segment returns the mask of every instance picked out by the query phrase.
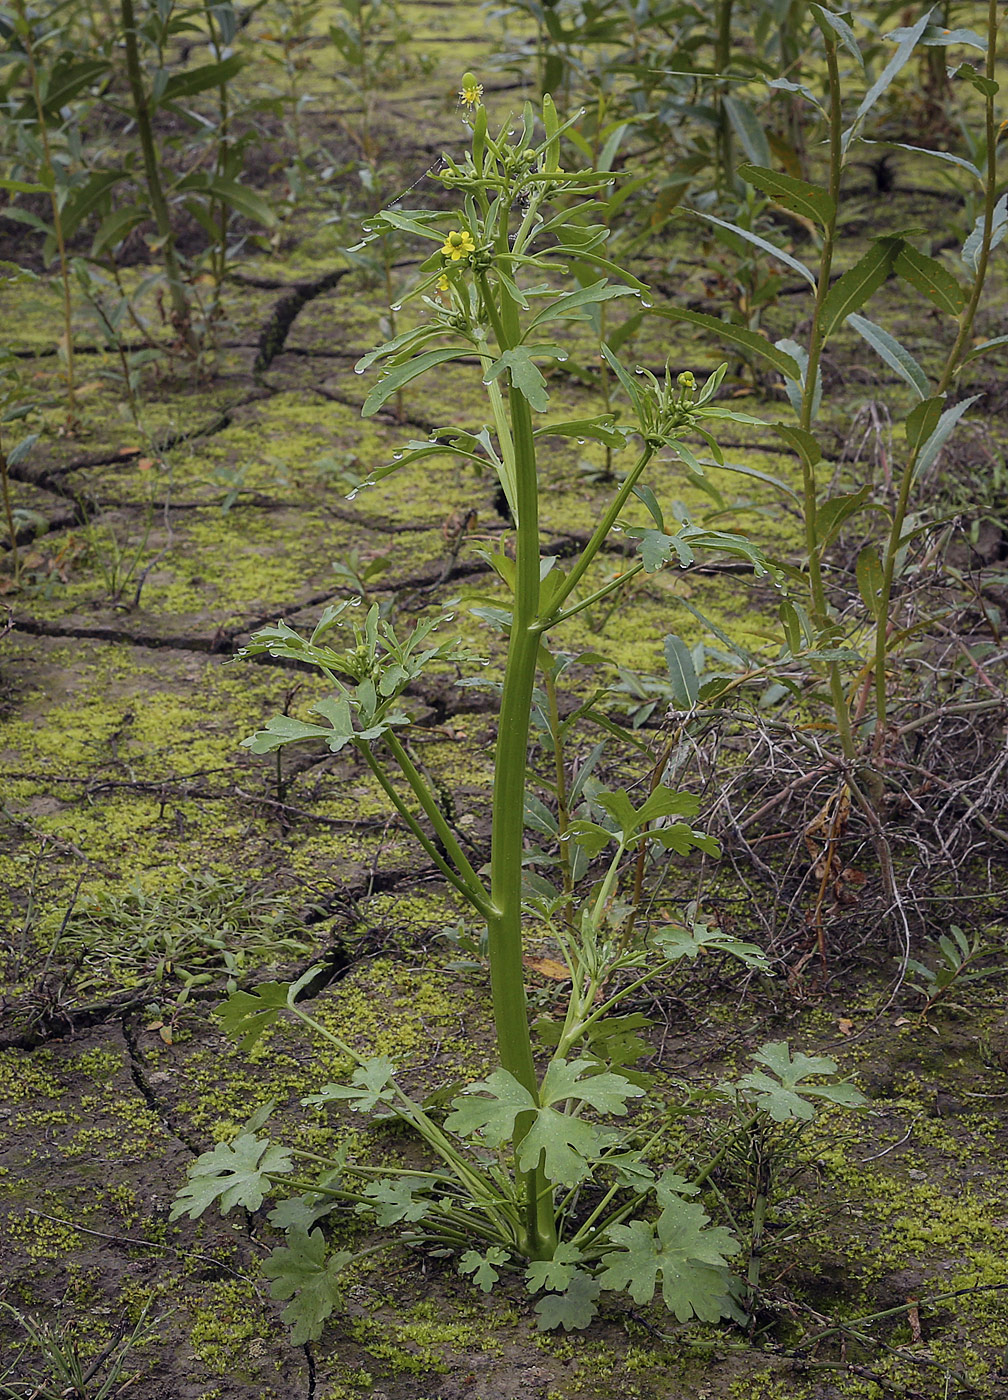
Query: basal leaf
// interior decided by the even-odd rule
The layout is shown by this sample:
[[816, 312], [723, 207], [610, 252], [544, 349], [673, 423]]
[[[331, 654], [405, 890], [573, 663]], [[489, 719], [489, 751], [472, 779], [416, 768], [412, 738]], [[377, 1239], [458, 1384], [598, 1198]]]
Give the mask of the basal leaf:
[[526, 1269], [526, 1287], [531, 1294], [544, 1289], [560, 1292], [566, 1290], [583, 1256], [576, 1246], [568, 1242], [558, 1244], [551, 1259], [531, 1262]]
[[728, 1312], [726, 1260], [740, 1250], [727, 1228], [710, 1226], [709, 1217], [700, 1205], [672, 1198], [656, 1223], [642, 1220], [611, 1226], [607, 1234], [616, 1248], [603, 1256], [599, 1282], [605, 1290], [626, 1291], [637, 1304], [650, 1302], [660, 1281], [663, 1300], [681, 1323], [693, 1317], [713, 1323]]
[[748, 966], [764, 971], [769, 970], [765, 954], [757, 945], [736, 939], [724, 933], [716, 926], [709, 926], [703, 923], [694, 923], [691, 927], [675, 924], [667, 925], [655, 931], [650, 941], [662, 955], [671, 960], [686, 958], [693, 960], [704, 954], [723, 953], [736, 957]]
[[253, 992], [239, 990], [232, 993], [224, 1004], [216, 1010], [216, 1014], [226, 1035], [233, 1039], [240, 1037], [240, 1045], [243, 1050], [250, 1050], [268, 1026], [272, 1025], [289, 1006], [290, 984], [272, 982], [260, 984]]
[[298, 1347], [320, 1337], [324, 1323], [340, 1301], [339, 1275], [354, 1256], [344, 1250], [328, 1258], [322, 1231], [317, 1228], [308, 1233], [304, 1228], [294, 1226], [288, 1233], [286, 1245], [273, 1250], [262, 1266], [263, 1272], [271, 1281], [271, 1296], [279, 1300], [292, 1299], [281, 1315], [291, 1328], [290, 1343]]
[[738, 1080], [738, 1087], [745, 1093], [754, 1096], [757, 1107], [766, 1112], [775, 1122], [784, 1122], [792, 1119], [811, 1120], [815, 1112], [813, 1100], [822, 1100], [848, 1107], [858, 1106], [864, 1102], [863, 1096], [850, 1084], [811, 1084], [808, 1078], [832, 1075], [837, 1069], [836, 1061], [826, 1056], [808, 1056], [799, 1052], [793, 1057], [786, 1042], [771, 1042], [764, 1046], [752, 1057], [770, 1070], [775, 1079], [758, 1069]]
[[538, 1302], [535, 1309], [540, 1330], [544, 1331], [562, 1327], [566, 1330], [580, 1330], [589, 1326], [597, 1310], [596, 1301], [601, 1290], [601, 1284], [583, 1270], [574, 1270], [566, 1290], [563, 1294], [549, 1293]]
[[187, 1185], [180, 1190], [170, 1211], [170, 1220], [186, 1214], [195, 1221], [213, 1202], [218, 1202], [221, 1213], [226, 1214], [237, 1204], [254, 1213], [273, 1188], [266, 1174], [291, 1172], [293, 1163], [286, 1150], [250, 1133], [242, 1133], [230, 1143], [218, 1143], [211, 1151], [201, 1154], [189, 1168]]
[[626, 1099], [641, 1097], [644, 1091], [620, 1075], [609, 1073], [597, 1073], [597, 1064], [581, 1058], [572, 1062], [559, 1058], [551, 1061], [540, 1089], [541, 1104], [545, 1107], [572, 1099], [588, 1104], [600, 1112], [620, 1116], [626, 1113]]
[[357, 1214], [371, 1215], [378, 1226], [387, 1226], [401, 1222], [414, 1223], [424, 1218], [430, 1208], [430, 1202], [422, 1196], [414, 1192], [406, 1178], [394, 1179], [390, 1178], [366, 1185], [361, 1193], [368, 1198], [367, 1203], [361, 1202], [355, 1208]]
[[508, 1261], [509, 1256], [506, 1251], [498, 1247], [490, 1247], [482, 1254], [474, 1250], [467, 1251], [459, 1258], [458, 1269], [461, 1274], [470, 1275], [482, 1292], [489, 1293], [500, 1280], [499, 1267]]
[[[550, 1182], [575, 1187], [588, 1176], [591, 1166], [615, 1137], [613, 1130], [603, 1130], [582, 1119], [558, 1111], [550, 1107], [538, 1108], [532, 1126], [519, 1143], [517, 1157], [520, 1170], [526, 1173], [534, 1170], [542, 1156], [545, 1175]], [[627, 1081], [621, 1081], [637, 1093], [643, 1092]]]
[[371, 1113], [379, 1103], [391, 1103], [395, 1096], [390, 1088], [396, 1069], [395, 1063], [386, 1056], [376, 1056], [355, 1068], [349, 1085], [331, 1083], [326, 1085], [317, 1093], [306, 1097], [301, 1102], [306, 1106], [318, 1106], [335, 1101], [347, 1101], [354, 1111]]
[[445, 1126], [448, 1131], [464, 1138], [478, 1131], [491, 1146], [500, 1146], [513, 1137], [515, 1121], [520, 1114], [536, 1108], [536, 1103], [531, 1094], [507, 1070], [499, 1069], [486, 1079], [470, 1085], [464, 1094], [452, 1100], [452, 1111], [445, 1120]]

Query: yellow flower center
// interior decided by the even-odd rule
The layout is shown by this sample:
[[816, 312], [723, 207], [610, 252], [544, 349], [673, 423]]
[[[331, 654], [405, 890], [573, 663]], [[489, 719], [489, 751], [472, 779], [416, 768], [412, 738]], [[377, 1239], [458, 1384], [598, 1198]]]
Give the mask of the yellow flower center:
[[443, 255], [453, 261], [458, 261], [475, 251], [475, 245], [472, 235], [466, 230], [455, 230], [448, 234], [442, 246], [441, 251]]

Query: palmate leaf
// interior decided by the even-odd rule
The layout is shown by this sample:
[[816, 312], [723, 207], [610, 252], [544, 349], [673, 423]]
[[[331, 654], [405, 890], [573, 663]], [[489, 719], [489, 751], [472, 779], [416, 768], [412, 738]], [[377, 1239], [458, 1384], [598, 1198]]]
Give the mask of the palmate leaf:
[[221, 1213], [226, 1214], [237, 1204], [251, 1211], [256, 1211], [272, 1188], [266, 1174], [290, 1172], [293, 1163], [286, 1150], [250, 1133], [242, 1133], [230, 1143], [218, 1143], [211, 1151], [201, 1154], [189, 1168], [187, 1185], [179, 1192], [170, 1212], [170, 1220], [186, 1214], [195, 1221], [213, 1202], [219, 1202]]
[[693, 1317], [712, 1323], [730, 1311], [726, 1260], [739, 1252], [739, 1245], [725, 1227], [711, 1226], [707, 1214], [700, 1205], [672, 1197], [656, 1222], [638, 1220], [610, 1227], [607, 1235], [617, 1248], [604, 1254], [599, 1282], [605, 1290], [626, 1291], [638, 1305], [651, 1301], [660, 1280], [663, 1300], [681, 1323]]
[[290, 984], [272, 982], [260, 984], [254, 992], [234, 991], [225, 1003], [217, 1009], [216, 1014], [226, 1035], [233, 1039], [240, 1037], [240, 1047], [247, 1051], [253, 1047], [268, 1026], [272, 1025], [290, 1005]]
[[386, 1056], [376, 1056], [358, 1066], [354, 1071], [349, 1085], [327, 1084], [317, 1093], [308, 1096], [301, 1101], [304, 1106], [318, 1106], [335, 1101], [347, 1101], [354, 1111], [371, 1113], [379, 1103], [391, 1103], [394, 1099], [394, 1093], [390, 1087], [396, 1070], [396, 1064]]
[[866, 1102], [860, 1092], [850, 1083], [825, 1084], [810, 1084], [808, 1078], [834, 1074], [837, 1067], [836, 1060], [826, 1056], [808, 1056], [800, 1052], [792, 1056], [786, 1042], [772, 1042], [763, 1046], [752, 1058], [766, 1066], [776, 1078], [772, 1078], [761, 1070], [752, 1071], [737, 1082], [743, 1094], [754, 1096], [757, 1107], [768, 1114], [776, 1123], [797, 1119], [807, 1121], [814, 1117], [815, 1107], [811, 1101], [816, 1099], [847, 1107], [856, 1107]]
[[467, 1137], [478, 1131], [490, 1146], [497, 1147], [510, 1140], [513, 1134], [515, 1121], [519, 1114], [537, 1109], [534, 1097], [507, 1070], [499, 1069], [484, 1080], [471, 1084], [465, 1093], [452, 1101], [452, 1111], [445, 1120], [445, 1129], [461, 1137]]
[[655, 931], [651, 940], [656, 949], [671, 961], [686, 958], [694, 959], [705, 953], [725, 953], [737, 957], [746, 965], [762, 971], [769, 971], [765, 954], [757, 945], [739, 940], [722, 932], [717, 926], [710, 927], [702, 923], [696, 923], [689, 927], [678, 925], [669, 925]]
[[324, 1237], [318, 1227], [309, 1233], [303, 1227], [295, 1226], [288, 1232], [286, 1245], [275, 1249], [263, 1263], [263, 1272], [271, 1281], [271, 1296], [279, 1300], [292, 1299], [281, 1315], [291, 1328], [290, 1343], [299, 1346], [320, 1337], [324, 1323], [340, 1300], [339, 1275], [354, 1256], [344, 1250], [327, 1259]]
[[576, 1246], [568, 1242], [558, 1244], [551, 1259], [530, 1262], [526, 1270], [526, 1285], [529, 1292], [534, 1293], [544, 1289], [560, 1292], [566, 1290], [583, 1256]]
[[550, 1181], [574, 1187], [586, 1178], [592, 1164], [614, 1139], [614, 1131], [600, 1128], [551, 1106], [569, 1100], [586, 1103], [600, 1111], [620, 1116], [626, 1112], [626, 1099], [642, 1095], [644, 1089], [621, 1076], [609, 1073], [596, 1074], [597, 1065], [590, 1060], [552, 1060], [540, 1090], [541, 1105], [508, 1071], [499, 1070], [452, 1101], [452, 1112], [445, 1121], [446, 1130], [464, 1137], [478, 1132], [490, 1146], [497, 1147], [514, 1138], [517, 1121], [522, 1114], [532, 1114], [531, 1125], [517, 1146], [519, 1170], [533, 1171], [543, 1156], [545, 1174]]
[[490, 1247], [482, 1254], [474, 1250], [466, 1251], [458, 1261], [458, 1271], [464, 1275], [469, 1274], [482, 1292], [489, 1293], [499, 1281], [500, 1277], [499, 1267], [508, 1261], [508, 1252], [498, 1247]]
[[430, 1202], [414, 1192], [405, 1177], [398, 1180], [390, 1178], [369, 1184], [361, 1193], [368, 1198], [367, 1202], [361, 1202], [355, 1208], [356, 1214], [371, 1215], [378, 1226], [387, 1226], [401, 1222], [413, 1223], [422, 1219], [430, 1210]]
[[596, 1301], [601, 1290], [601, 1283], [582, 1270], [573, 1270], [565, 1292], [548, 1294], [540, 1300], [536, 1306], [539, 1330], [545, 1331], [561, 1327], [568, 1331], [584, 1329], [589, 1326], [597, 1310]]
[[639, 550], [645, 571], [649, 573], [657, 572], [675, 558], [680, 567], [687, 568], [696, 562], [696, 549], [716, 549], [748, 560], [758, 575], [768, 573], [768, 566], [760, 549], [743, 536], [730, 533], [704, 530], [684, 523], [673, 535], [658, 530], [635, 526], [625, 528], [626, 536], [639, 539]]
[[507, 369], [512, 386], [524, 397], [533, 409], [543, 412], [549, 405], [549, 397], [545, 379], [533, 360], [533, 354], [547, 355], [557, 358], [566, 358], [565, 353], [552, 346], [519, 346], [506, 350], [485, 374], [488, 382], [499, 377]]

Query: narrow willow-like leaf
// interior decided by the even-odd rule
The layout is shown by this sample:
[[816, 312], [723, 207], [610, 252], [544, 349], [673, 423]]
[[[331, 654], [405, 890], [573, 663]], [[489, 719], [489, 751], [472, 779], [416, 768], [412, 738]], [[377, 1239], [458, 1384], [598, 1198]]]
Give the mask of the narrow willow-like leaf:
[[792, 425], [779, 422], [771, 425], [774, 431], [797, 453], [808, 468], [814, 468], [821, 459], [822, 455], [818, 441], [810, 431]]
[[907, 416], [905, 423], [905, 430], [909, 449], [912, 453], [917, 451], [927, 440], [935, 428], [941, 415], [944, 399], [940, 396], [927, 399], [914, 407]]
[[828, 191], [798, 178], [769, 169], [753, 165], [740, 165], [737, 173], [748, 183], [763, 191], [784, 207], [804, 217], [825, 227], [832, 223], [836, 212], [835, 202]]
[[695, 211], [700, 218], [732, 232], [790, 268], [805, 280], [814, 290], [816, 286], [816, 278], [806, 265], [757, 234], [710, 214]]
[[893, 263], [894, 271], [927, 297], [937, 308], [957, 316], [965, 304], [965, 294], [961, 285], [955, 277], [941, 262], [924, 254], [910, 244], [904, 244]]
[[876, 547], [870, 544], [863, 547], [858, 556], [856, 563], [856, 576], [860, 595], [867, 609], [876, 621], [880, 620], [882, 601], [881, 596], [884, 586], [884, 575], [882, 566]]
[[928, 26], [931, 17], [928, 10], [912, 28], [902, 31], [903, 36], [900, 41], [895, 52], [879, 76], [866, 93], [857, 110], [851, 126], [842, 134], [842, 149], [846, 151], [861, 122], [882, 95], [889, 87], [896, 76], [909, 60], [918, 41]]
[[757, 166], [768, 166], [772, 156], [766, 133], [753, 108], [741, 98], [726, 96], [722, 98], [722, 104], [748, 158]]
[[909, 384], [923, 401], [929, 396], [930, 384], [926, 374], [911, 353], [885, 329], [859, 314], [853, 313], [848, 316], [847, 321], [891, 368]]
[[924, 474], [933, 463], [962, 416], [982, 396], [978, 394], [970, 397], [945, 410], [941, 415], [935, 428], [921, 450], [915, 469], [915, 479]]
[[677, 635], [671, 634], [664, 639], [664, 652], [674, 699], [677, 706], [683, 710], [691, 709], [696, 703], [699, 692], [699, 680], [689, 647]]
[[828, 337], [851, 313], [857, 311], [883, 283], [889, 274], [896, 255], [902, 245], [901, 238], [885, 237], [877, 240], [864, 256], [834, 283], [824, 301], [821, 314], [821, 323], [824, 337]]
[[797, 381], [801, 380], [801, 370], [794, 358], [755, 332], [720, 320], [716, 317], [677, 306], [654, 307], [653, 313], [674, 320], [686, 321], [712, 331], [723, 339], [743, 347], [749, 351], [760, 356], [786, 377]]

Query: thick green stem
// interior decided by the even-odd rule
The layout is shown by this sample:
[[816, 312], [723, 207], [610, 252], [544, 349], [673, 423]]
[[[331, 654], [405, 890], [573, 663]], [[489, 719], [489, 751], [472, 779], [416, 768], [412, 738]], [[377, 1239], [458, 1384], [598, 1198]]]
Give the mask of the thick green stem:
[[[560, 716], [556, 683], [553, 675], [547, 672], [544, 677], [544, 686], [547, 698], [550, 732], [553, 745], [555, 788], [557, 799], [557, 829], [564, 893], [569, 899], [573, 893], [573, 880], [570, 853], [570, 844], [567, 838], [569, 820], [563, 728]], [[572, 921], [572, 912], [568, 909], [568, 922]]]
[[[948, 356], [936, 390], [938, 397], [945, 394], [959, 368], [962, 354], [969, 341], [986, 280], [998, 193], [997, 170], [997, 126], [994, 105], [995, 93], [985, 98], [986, 171], [983, 232], [971, 295], [960, 316], [957, 336]], [[879, 595], [875, 640], [875, 667], [876, 751], [881, 747], [888, 716], [886, 666], [889, 616], [897, 560], [912, 487], [915, 478], [920, 449], [912, 453], [904, 468], [883, 561], [883, 580]], [[996, 69], [998, 27], [997, 0], [988, 0], [986, 77], [994, 81]]]
[[121, 14], [126, 59], [127, 75], [142, 153], [148, 194], [162, 248], [162, 253], [173, 311], [173, 321], [177, 332], [191, 350], [196, 348], [191, 323], [191, 311], [174, 245], [174, 237], [169, 210], [162, 184], [151, 119], [151, 110], [144, 82], [139, 50], [133, 0], [120, 0]]
[[[491, 910], [488, 923], [492, 999], [500, 1065], [538, 1100], [538, 1082], [533, 1059], [523, 968], [522, 889], [526, 771], [532, 699], [539, 649], [538, 619], [540, 584], [540, 561], [536, 459], [531, 414], [525, 398], [512, 386], [509, 391], [510, 427], [515, 450], [517, 533], [514, 603], [498, 725], [493, 799], [491, 874]], [[533, 1258], [551, 1258], [558, 1241], [551, 1194], [541, 1164], [525, 1175], [527, 1254]], [[520, 342], [517, 309], [502, 292], [501, 323], [505, 349]], [[531, 1114], [521, 1116], [516, 1124], [515, 1149], [531, 1126]]]

